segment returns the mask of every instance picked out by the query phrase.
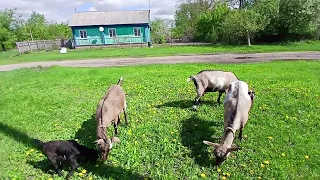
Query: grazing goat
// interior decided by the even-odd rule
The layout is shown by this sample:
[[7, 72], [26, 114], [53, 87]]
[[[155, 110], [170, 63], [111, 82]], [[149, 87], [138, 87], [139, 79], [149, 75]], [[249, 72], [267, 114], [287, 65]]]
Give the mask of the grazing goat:
[[198, 74], [194, 76], [192, 75], [188, 78], [188, 82], [193, 81], [196, 88], [197, 95], [194, 102], [193, 109], [194, 110], [196, 110], [197, 106], [200, 105], [200, 98], [207, 92], [219, 92], [219, 95], [217, 99], [218, 104], [220, 104], [220, 99], [222, 94], [227, 90], [230, 83], [239, 79], [231, 72], [229, 72], [214, 70], [203, 70], [198, 73]]
[[123, 111], [125, 118], [126, 124], [128, 124], [127, 118], [126, 107], [126, 102], [124, 90], [122, 89], [121, 85], [124, 79], [121, 77], [116, 85], [112, 85], [106, 92], [104, 96], [100, 101], [98, 105], [96, 113], [97, 129], [97, 139], [95, 142], [101, 152], [101, 158], [105, 161], [108, 157], [108, 155], [112, 148], [114, 142], [120, 142], [120, 139], [117, 137], [108, 138], [107, 134], [107, 130], [113, 122], [116, 136], [118, 133], [117, 127], [120, 122], [120, 115]]
[[242, 138], [242, 131], [247, 122], [249, 115], [250, 110], [252, 106], [254, 98], [254, 93], [252, 90], [248, 91], [248, 84], [242, 81], [235, 81], [229, 84], [228, 91], [224, 103], [224, 133], [221, 139], [220, 144], [207, 141], [203, 141], [204, 144], [215, 147], [214, 153], [216, 158], [216, 165], [220, 166], [227, 158], [229, 156], [230, 152], [235, 151], [240, 148], [232, 145], [233, 141], [235, 137], [235, 132], [239, 129], [239, 137], [238, 137], [241, 142]]
[[60, 167], [61, 161], [66, 160], [70, 163], [71, 167], [71, 171], [67, 174], [66, 179], [69, 179], [73, 174], [76, 169], [77, 169], [78, 165], [77, 159], [80, 158], [85, 159], [92, 163], [98, 160], [98, 151], [94, 149], [91, 149], [79, 144], [74, 140], [58, 140], [50, 141], [45, 143], [37, 139], [35, 139], [35, 143], [40, 147], [42, 151], [50, 161], [54, 168], [54, 169], [59, 176], [63, 176], [63, 172], [62, 174]]

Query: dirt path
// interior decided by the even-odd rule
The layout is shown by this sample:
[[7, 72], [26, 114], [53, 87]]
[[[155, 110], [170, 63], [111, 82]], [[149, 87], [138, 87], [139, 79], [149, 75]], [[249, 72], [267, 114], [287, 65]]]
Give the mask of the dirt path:
[[320, 52], [279, 52], [277, 53], [256, 53], [238, 54], [230, 53], [216, 54], [194, 55], [181, 55], [177, 56], [157, 57], [135, 58], [121, 58], [99, 59], [80, 60], [58, 61], [36, 62], [26, 63], [7, 65], [0, 65], [0, 71], [9, 71], [22, 68], [28, 68], [40, 66], [44, 67], [55, 66], [83, 67], [96, 67], [119, 66], [129, 66], [133, 65], [154, 64], [166, 64], [189, 63], [239, 63], [258, 62], [262, 62], [276, 60], [320, 60]]

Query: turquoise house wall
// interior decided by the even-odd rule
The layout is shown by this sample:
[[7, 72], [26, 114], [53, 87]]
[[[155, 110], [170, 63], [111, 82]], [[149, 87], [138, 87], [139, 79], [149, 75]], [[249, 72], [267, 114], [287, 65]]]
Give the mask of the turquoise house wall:
[[[150, 30], [148, 24], [140, 24], [138, 25], [125, 25], [107, 26], [102, 26], [103, 28], [104, 27], [104, 32], [100, 32], [99, 29], [100, 26], [90, 26], [76, 27], [72, 27], [72, 30], [76, 46], [91, 45], [100, 45], [104, 44], [108, 45], [117, 44], [123, 44], [146, 43], [150, 41]], [[139, 37], [134, 36], [134, 28], [140, 28], [141, 33]], [[109, 34], [109, 29], [115, 29], [116, 33], [116, 37], [110, 37]], [[86, 30], [87, 34], [87, 38], [81, 38], [80, 35], [80, 30]]]

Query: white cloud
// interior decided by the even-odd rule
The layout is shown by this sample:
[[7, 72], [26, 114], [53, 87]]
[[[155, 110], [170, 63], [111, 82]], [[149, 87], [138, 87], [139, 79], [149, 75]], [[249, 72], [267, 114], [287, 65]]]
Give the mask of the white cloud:
[[95, 7], [91, 7], [87, 10], [90, 11], [97, 11], [97, 10]]
[[[22, 14], [24, 18], [28, 18], [32, 11], [35, 11], [45, 15], [49, 21], [68, 22], [75, 11], [75, 8], [83, 7], [87, 5], [86, 10], [89, 11], [110, 11], [133, 10], [147, 10], [149, 6], [148, 0], [54, 0], [56, 1], [50, 0], [9, 0], [11, 1], [4, 0], [0, 0], [0, 5], [1, 9], [8, 8], [18, 8], [18, 13]], [[176, 0], [151, 0], [151, 18], [160, 18], [173, 19], [174, 14], [176, 9]]]

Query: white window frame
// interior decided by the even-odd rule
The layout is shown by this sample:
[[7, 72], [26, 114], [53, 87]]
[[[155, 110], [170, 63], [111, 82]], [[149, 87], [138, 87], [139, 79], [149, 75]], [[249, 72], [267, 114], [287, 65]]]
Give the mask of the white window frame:
[[[86, 29], [82, 29], [78, 31], [80, 32], [79, 33], [80, 39], [87, 39], [87, 30]], [[86, 37], [85, 35], [85, 37], [81, 37], [81, 31], [85, 32]]]
[[[133, 30], [135, 38], [136, 37], [141, 37], [141, 27], [134, 27]], [[140, 35], [136, 35], [135, 30], [138, 29], [139, 29], [138, 33], [139, 32], [138, 34]]]
[[[117, 36], [116, 33], [116, 28], [108, 28], [108, 33], [110, 38], [115, 38]], [[111, 36], [110, 31], [110, 30], [115, 30], [114, 31], [114, 35], [115, 36]], [[111, 31], [112, 33], [113, 31]]]

